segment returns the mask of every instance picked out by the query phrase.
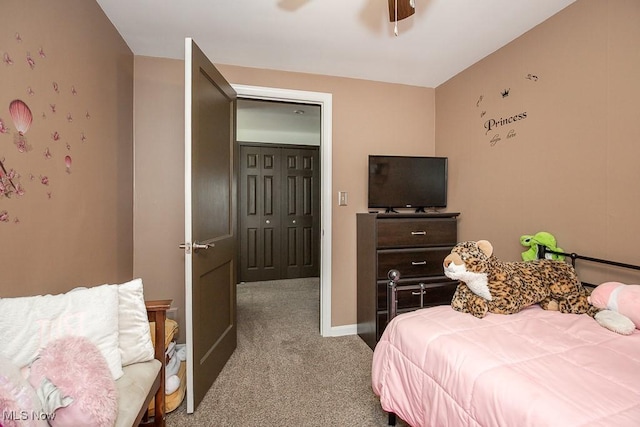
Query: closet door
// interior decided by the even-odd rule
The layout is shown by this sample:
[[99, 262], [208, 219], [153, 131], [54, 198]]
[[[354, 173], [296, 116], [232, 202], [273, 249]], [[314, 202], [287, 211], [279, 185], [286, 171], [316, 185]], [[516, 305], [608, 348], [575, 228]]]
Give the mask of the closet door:
[[282, 168], [279, 148], [249, 146], [242, 145], [240, 149], [239, 209], [240, 213], [240, 281], [251, 281], [272, 280], [281, 278], [281, 172]]
[[319, 200], [320, 177], [319, 170], [319, 150], [315, 148], [282, 148], [283, 169], [282, 238], [283, 246], [282, 251], [283, 255], [282, 266], [284, 278], [314, 277], [319, 275], [319, 215], [320, 211]]

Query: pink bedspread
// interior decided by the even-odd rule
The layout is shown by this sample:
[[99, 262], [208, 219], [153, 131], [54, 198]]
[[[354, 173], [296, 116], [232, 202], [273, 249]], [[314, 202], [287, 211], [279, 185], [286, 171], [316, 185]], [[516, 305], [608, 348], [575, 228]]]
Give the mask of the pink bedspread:
[[640, 426], [640, 330], [626, 337], [606, 330], [588, 316], [545, 311], [535, 305], [515, 315], [488, 314], [483, 320], [457, 312], [446, 305], [416, 311], [397, 316], [386, 329], [374, 352], [372, 368], [372, 384], [384, 410], [393, 412], [413, 426], [483, 426], [487, 427], [594, 426]]

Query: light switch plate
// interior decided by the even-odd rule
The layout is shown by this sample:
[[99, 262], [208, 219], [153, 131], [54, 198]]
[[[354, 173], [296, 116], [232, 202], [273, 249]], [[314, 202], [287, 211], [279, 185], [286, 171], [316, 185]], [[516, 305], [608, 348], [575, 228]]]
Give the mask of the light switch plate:
[[343, 191], [339, 191], [341, 192], [338, 192], [338, 205], [341, 206], [347, 206], [348, 199], [348, 195], [347, 192]]

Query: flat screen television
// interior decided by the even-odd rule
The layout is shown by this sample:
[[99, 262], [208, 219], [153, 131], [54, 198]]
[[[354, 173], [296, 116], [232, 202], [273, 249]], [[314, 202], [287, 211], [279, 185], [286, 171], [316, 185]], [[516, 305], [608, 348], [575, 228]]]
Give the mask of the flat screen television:
[[397, 208], [412, 208], [419, 212], [429, 209], [446, 208], [447, 201], [448, 157], [387, 156], [382, 155], [369, 155], [368, 194], [368, 208], [384, 208], [388, 212], [392, 212]]

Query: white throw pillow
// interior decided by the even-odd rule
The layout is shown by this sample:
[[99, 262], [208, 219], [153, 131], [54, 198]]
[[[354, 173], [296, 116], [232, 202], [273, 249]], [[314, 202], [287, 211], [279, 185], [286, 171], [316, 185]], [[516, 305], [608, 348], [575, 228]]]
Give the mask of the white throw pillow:
[[119, 298], [119, 344], [122, 366], [126, 366], [135, 363], [148, 361], [154, 359], [154, 348], [151, 340], [150, 329], [144, 298], [142, 280], [138, 278], [126, 283], [117, 286]]
[[0, 298], [0, 331], [2, 331], [2, 344], [0, 352], [18, 366], [23, 367], [31, 363], [46, 344], [54, 339], [70, 335], [86, 337], [98, 347], [105, 358], [114, 379], [118, 379], [123, 374], [118, 341], [118, 288], [110, 285], [102, 285], [97, 287], [76, 289], [65, 294], [32, 296], [33, 297]]

